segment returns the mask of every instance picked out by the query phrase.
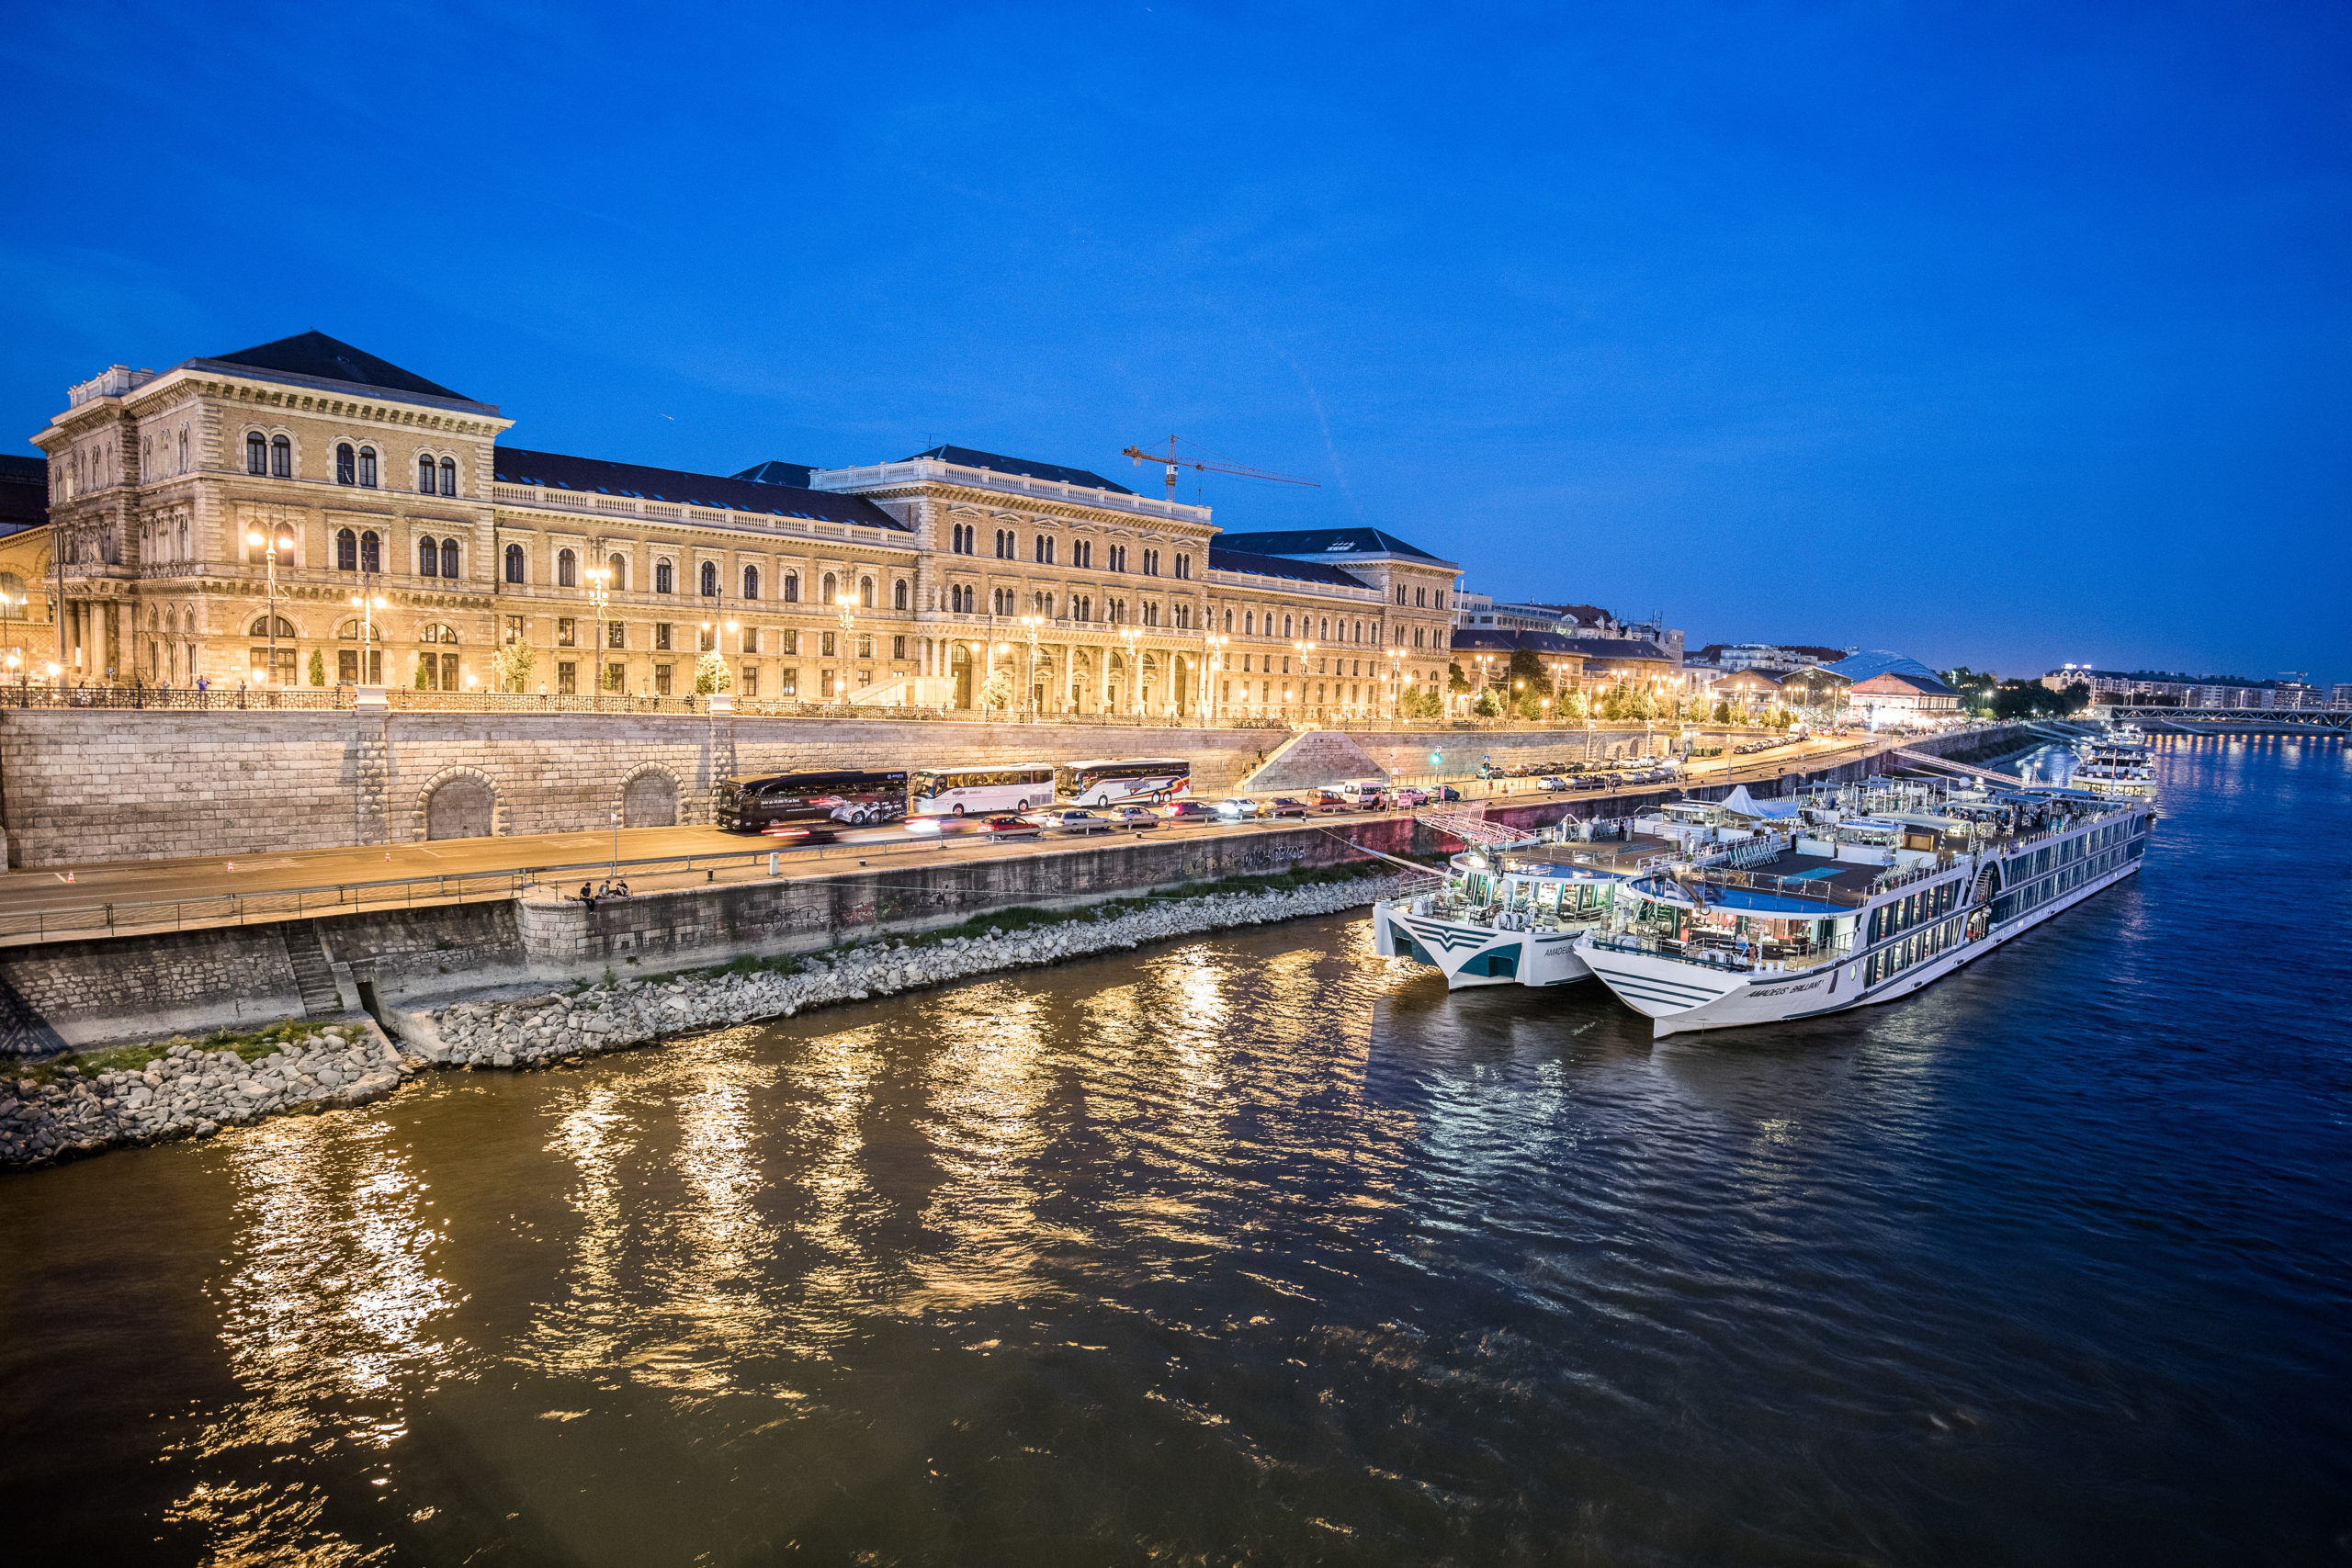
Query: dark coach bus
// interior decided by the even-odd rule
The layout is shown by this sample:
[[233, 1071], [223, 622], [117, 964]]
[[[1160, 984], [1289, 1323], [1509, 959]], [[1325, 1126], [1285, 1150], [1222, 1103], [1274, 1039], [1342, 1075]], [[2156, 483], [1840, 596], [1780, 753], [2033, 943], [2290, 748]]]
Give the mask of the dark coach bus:
[[842, 770], [736, 776], [725, 780], [718, 790], [715, 825], [727, 831], [758, 832], [778, 823], [836, 822], [862, 826], [900, 819], [907, 814], [909, 772]]

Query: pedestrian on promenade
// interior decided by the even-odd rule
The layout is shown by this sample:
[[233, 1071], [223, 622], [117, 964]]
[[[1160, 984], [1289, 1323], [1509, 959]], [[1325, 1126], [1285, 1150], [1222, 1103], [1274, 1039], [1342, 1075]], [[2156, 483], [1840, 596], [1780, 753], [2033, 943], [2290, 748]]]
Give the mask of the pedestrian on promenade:
[[583, 881], [579, 897], [581, 900], [589, 911], [593, 911], [595, 906], [596, 900], [594, 890], [589, 882]]

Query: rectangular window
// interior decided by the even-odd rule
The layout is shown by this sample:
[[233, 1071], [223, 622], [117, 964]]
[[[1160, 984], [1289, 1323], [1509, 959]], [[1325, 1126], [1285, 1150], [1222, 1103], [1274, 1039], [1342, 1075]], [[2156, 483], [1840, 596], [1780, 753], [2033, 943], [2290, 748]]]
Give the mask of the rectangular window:
[[799, 651], [797, 628], [786, 628], [782, 634], [782, 642], [781, 652], [787, 655], [797, 655]]
[[616, 620], [607, 623], [606, 637], [606, 644], [608, 648], [620, 649], [626, 647], [624, 622]]
[[671, 695], [673, 669], [672, 665], [664, 663], [655, 665], [654, 675], [654, 686], [655, 694], [660, 696]]
[[891, 658], [895, 660], [902, 660], [907, 658], [906, 648], [906, 637], [902, 635], [894, 635], [892, 638], [892, 648]]
[[566, 648], [576, 646], [576, 620], [570, 617], [559, 617], [557, 621], [557, 646]]
[[742, 694], [747, 698], [755, 698], [758, 694], [759, 670], [754, 666], [747, 666], [741, 671]]
[[524, 616], [505, 616], [505, 632], [503, 640], [508, 646], [518, 645], [524, 641], [525, 626]]
[[871, 686], [873, 672], [869, 670], [861, 670], [859, 672], [857, 684], [862, 688]]
[[671, 623], [656, 623], [653, 629], [654, 633], [653, 648], [658, 650], [669, 650], [673, 648], [672, 639], [673, 627]]
[[558, 694], [577, 694], [577, 665], [574, 661], [566, 660], [556, 663]]
[[761, 651], [761, 630], [756, 627], [745, 627], [742, 633], [742, 652], [748, 655], [755, 655]]
[[605, 690], [617, 693], [624, 690], [626, 676], [626, 666], [618, 662], [607, 662], [605, 667], [605, 677], [604, 685]]
[[872, 634], [859, 634], [859, 645], [857, 658], [871, 660], [874, 656], [874, 639]]
[[781, 673], [780, 694], [788, 698], [797, 694], [798, 671], [796, 667], [785, 667]]
[[837, 643], [837, 633], [828, 630], [820, 633], [820, 657], [831, 658], [836, 656]]

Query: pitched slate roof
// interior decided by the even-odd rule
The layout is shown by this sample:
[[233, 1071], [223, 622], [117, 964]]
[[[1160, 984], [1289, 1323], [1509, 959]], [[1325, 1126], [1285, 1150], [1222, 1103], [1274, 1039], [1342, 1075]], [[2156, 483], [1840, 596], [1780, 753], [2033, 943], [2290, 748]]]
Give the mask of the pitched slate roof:
[[804, 489], [808, 488], [813, 470], [812, 466], [794, 464], [777, 460], [769, 460], [737, 473], [731, 478], [752, 482], [785, 485]]
[[1579, 637], [1573, 640], [1575, 649], [1590, 660], [1619, 660], [1674, 663], [1673, 658], [1654, 643], [1640, 639]]
[[1221, 537], [1227, 547], [1272, 556], [1325, 556], [1352, 554], [1374, 555], [1386, 553], [1408, 556], [1442, 565], [1451, 564], [1381, 529], [1371, 527], [1340, 527], [1329, 529], [1270, 531], [1224, 534]]
[[1052, 482], [1065, 482], [1131, 496], [1134, 491], [1089, 470], [980, 451], [950, 445], [941, 445], [912, 455], [903, 461], [931, 458], [960, 466], [1021, 475]]
[[499, 446], [494, 452], [494, 474], [499, 482], [629, 497], [763, 514], [847, 523], [906, 532], [908, 527], [888, 513], [865, 499], [776, 484]]
[[1478, 653], [1483, 652], [1509, 653], [1526, 650], [1551, 657], [1585, 655], [1592, 641], [1550, 632], [1500, 629], [1489, 627], [1454, 628], [1449, 634], [1448, 646], [1454, 652]]
[[213, 358], [213, 362], [462, 401], [471, 401], [465, 395], [428, 380], [354, 346], [314, 330]]
[[1373, 586], [1340, 569], [1320, 563], [1229, 548], [1220, 541], [1211, 541], [1208, 563], [1211, 570], [1250, 573], [1295, 581], [1328, 583], [1340, 586], [1369, 589]]

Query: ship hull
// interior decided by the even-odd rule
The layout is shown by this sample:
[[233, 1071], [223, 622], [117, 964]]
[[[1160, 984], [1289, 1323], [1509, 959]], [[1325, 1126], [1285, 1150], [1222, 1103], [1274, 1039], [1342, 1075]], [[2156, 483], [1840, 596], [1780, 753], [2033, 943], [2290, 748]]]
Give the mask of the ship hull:
[[1578, 949], [1589, 968], [1623, 1002], [1653, 1020], [1654, 1036], [1792, 1021], [1905, 998], [2138, 871], [2141, 861], [2129, 857], [2121, 865], [2016, 918], [1871, 985], [1862, 984], [1862, 958], [1797, 973], [1720, 970], [1655, 953], [1622, 952], [1584, 940]]
[[1506, 985], [1544, 987], [1567, 984], [1591, 977], [1592, 973], [1577, 945], [1578, 931], [1505, 931], [1414, 913], [1384, 900], [1374, 907], [1375, 949], [1382, 956], [1408, 958], [1441, 970], [1452, 989]]

